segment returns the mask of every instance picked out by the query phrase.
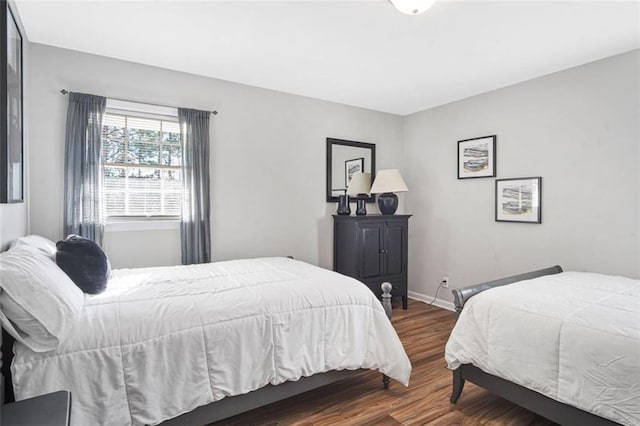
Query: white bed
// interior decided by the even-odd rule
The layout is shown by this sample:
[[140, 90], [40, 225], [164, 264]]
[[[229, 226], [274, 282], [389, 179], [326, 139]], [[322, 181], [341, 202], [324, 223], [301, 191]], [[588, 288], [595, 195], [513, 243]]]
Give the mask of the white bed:
[[555, 400], [625, 425], [640, 425], [640, 281], [622, 277], [578, 272], [565, 272], [493, 288], [475, 295], [467, 301], [446, 345], [445, 357], [449, 368], [453, 370], [464, 364], [471, 364], [485, 372], [533, 390]]
[[411, 369], [410, 362], [380, 303], [366, 286], [355, 280], [305, 263], [285, 258], [263, 258], [187, 266], [115, 270], [106, 292], [93, 296], [86, 295], [79, 320], [74, 323], [67, 337], [55, 351], [36, 353], [17, 341], [14, 347], [15, 356], [11, 368], [16, 400], [60, 389], [72, 391], [72, 425], [100, 425], [155, 424], [228, 396], [246, 393], [269, 384], [277, 384], [332, 370], [375, 369], [407, 385]]

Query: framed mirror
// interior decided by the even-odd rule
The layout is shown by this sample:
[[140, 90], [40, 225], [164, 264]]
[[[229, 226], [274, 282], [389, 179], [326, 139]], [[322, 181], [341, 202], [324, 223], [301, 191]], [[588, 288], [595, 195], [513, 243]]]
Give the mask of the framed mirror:
[[[326, 143], [327, 156], [326, 169], [326, 202], [337, 202], [339, 195], [345, 194], [348, 186], [351, 175], [355, 172], [371, 173], [372, 180], [375, 176], [375, 144], [337, 139], [331, 138], [327, 138]], [[375, 196], [371, 195], [365, 198], [367, 202], [375, 202]]]

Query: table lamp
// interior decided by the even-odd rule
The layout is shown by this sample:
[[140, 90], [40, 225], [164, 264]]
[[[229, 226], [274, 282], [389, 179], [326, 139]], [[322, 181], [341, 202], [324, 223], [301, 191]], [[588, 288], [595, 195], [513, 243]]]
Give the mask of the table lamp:
[[394, 194], [397, 192], [407, 192], [408, 189], [400, 173], [397, 169], [389, 169], [385, 170], [381, 170], [376, 174], [375, 179], [369, 193], [378, 194], [378, 205], [381, 213], [385, 215], [392, 215], [396, 212], [398, 205], [398, 197]]
[[356, 215], [367, 215], [366, 206], [366, 201], [365, 197], [368, 197], [371, 187], [371, 173], [355, 172], [352, 176], [347, 189], [346, 194], [356, 199], [357, 205]]

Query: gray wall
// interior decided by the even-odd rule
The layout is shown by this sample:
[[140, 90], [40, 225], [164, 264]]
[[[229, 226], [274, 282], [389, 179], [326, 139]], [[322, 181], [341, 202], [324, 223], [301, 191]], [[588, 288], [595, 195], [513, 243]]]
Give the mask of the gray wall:
[[[11, 241], [16, 238], [27, 234], [28, 230], [28, 204], [29, 200], [28, 185], [28, 173], [25, 169], [24, 182], [24, 203], [0, 204], [0, 251], [6, 249]], [[28, 114], [29, 96], [28, 72], [30, 61], [30, 44], [26, 38], [24, 29], [16, 8], [13, 1], [9, 1], [9, 5], [13, 11], [23, 38], [23, 86], [24, 130], [23, 140], [24, 146], [24, 155], [23, 159], [26, 159], [29, 148]]]
[[[32, 144], [29, 155], [32, 205], [30, 216], [31, 231], [55, 239], [62, 238], [64, 132], [67, 98], [59, 93], [60, 89], [103, 95], [109, 97], [209, 110], [216, 109], [221, 113], [212, 117], [211, 183], [212, 187], [212, 235], [214, 260], [253, 256], [288, 255], [326, 267], [332, 266], [332, 214], [337, 206], [325, 203], [325, 137], [331, 137], [369, 142], [377, 144], [378, 168], [400, 167], [401, 156], [402, 117], [361, 109], [123, 61], [41, 45], [32, 44], [29, 74], [31, 103], [28, 112]], [[105, 236], [105, 247], [114, 267], [142, 266], [180, 263], [178, 246], [179, 235], [177, 230], [110, 232]]]
[[[639, 75], [640, 54], [637, 50], [408, 116], [404, 119], [403, 165], [410, 191], [406, 199], [406, 211], [412, 214], [410, 233], [410, 290], [421, 295], [434, 296], [443, 275], [449, 275], [451, 287], [458, 287], [559, 263], [566, 269], [628, 275], [637, 278], [640, 274], [640, 140]], [[542, 225], [494, 222], [494, 178], [456, 180], [457, 140], [497, 134], [497, 173], [499, 178], [542, 176]], [[450, 291], [440, 290], [439, 298], [450, 301]]]
[[[212, 207], [214, 259], [289, 254], [324, 267], [331, 267], [332, 215], [336, 205], [324, 203], [325, 161], [325, 137], [332, 137], [377, 143], [378, 169], [400, 167], [411, 191], [401, 195], [407, 213], [413, 214], [410, 229], [410, 290], [415, 295], [433, 296], [443, 274], [450, 276], [452, 288], [557, 263], [568, 269], [587, 270], [636, 276], [640, 275], [640, 183], [638, 50], [405, 117], [400, 117], [102, 57], [34, 44], [30, 50], [28, 120], [30, 124], [29, 174], [31, 181], [30, 231], [55, 239], [62, 238], [63, 142], [67, 98], [58, 93], [61, 88], [119, 98], [221, 111], [212, 121]], [[542, 225], [494, 223], [494, 179], [456, 180], [456, 140], [497, 133], [498, 177], [543, 176], [543, 221]], [[104, 243], [115, 267], [179, 264], [178, 230], [109, 232]], [[25, 206], [1, 206], [2, 240], [25, 232], [26, 225], [13, 217], [23, 215]], [[438, 293], [444, 301], [451, 300], [448, 291]]]

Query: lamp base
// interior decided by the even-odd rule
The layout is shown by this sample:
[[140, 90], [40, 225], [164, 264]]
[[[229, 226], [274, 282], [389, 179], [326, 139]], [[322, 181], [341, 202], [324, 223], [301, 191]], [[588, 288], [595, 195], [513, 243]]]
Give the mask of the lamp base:
[[383, 193], [378, 196], [378, 204], [380, 212], [384, 215], [394, 215], [398, 207], [398, 198], [396, 194], [392, 193]]
[[338, 204], [337, 213], [339, 215], [350, 215], [351, 213], [350, 207], [349, 204], [349, 196], [347, 195], [340, 195]]
[[356, 215], [361, 216], [365, 215], [367, 214], [366, 205], [366, 200], [362, 199], [358, 199], [357, 202], [357, 206]]

